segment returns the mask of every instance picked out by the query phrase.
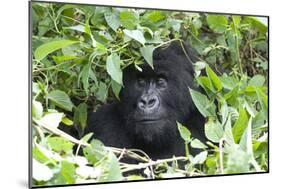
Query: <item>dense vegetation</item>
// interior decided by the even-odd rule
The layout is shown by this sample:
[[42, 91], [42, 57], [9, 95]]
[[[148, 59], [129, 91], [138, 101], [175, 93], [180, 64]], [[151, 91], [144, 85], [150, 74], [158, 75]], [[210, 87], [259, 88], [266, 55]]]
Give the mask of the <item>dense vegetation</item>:
[[[254, 172], [263, 172], [268, 170], [268, 29], [266, 24], [259, 18], [248, 16], [224, 15], [184, 12], [88, 6], [84, 5], [41, 3], [32, 3], [32, 95], [32, 135], [33, 181], [34, 185], [52, 185], [80, 183], [89, 183], [126, 180], [228, 174]], [[101, 105], [117, 99], [122, 85], [122, 70], [127, 66], [133, 63], [137, 70], [144, 60], [153, 67], [152, 54], [154, 49], [175, 40], [188, 41], [197, 51], [200, 57], [200, 61], [195, 63], [196, 75], [196, 82], [205, 90], [205, 94], [192, 90], [186, 92], [190, 92], [193, 100], [202, 115], [206, 116], [205, 133], [209, 141], [205, 144], [190, 135], [189, 131], [181, 125], [177, 124], [182, 137], [192, 148], [199, 148], [204, 150], [194, 157], [190, 155], [186, 146], [186, 157], [177, 157], [152, 162], [147, 156], [137, 154], [137, 149], [119, 149], [105, 146], [98, 140], [89, 141], [91, 134], [78, 140], [58, 129], [58, 125], [62, 124], [82, 130], [87, 126], [87, 112], [90, 108], [95, 110]], [[124, 154], [144, 162], [136, 165], [120, 163], [119, 158]], [[124, 176], [128, 171], [145, 168], [144, 175], [134, 175]], [[181, 170], [176, 162], [180, 160], [186, 160], [186, 168]], [[221, 71], [214, 71], [217, 67], [224, 68], [224, 74], [215, 74]], [[83, 150], [83, 155], [78, 154], [79, 149]]]

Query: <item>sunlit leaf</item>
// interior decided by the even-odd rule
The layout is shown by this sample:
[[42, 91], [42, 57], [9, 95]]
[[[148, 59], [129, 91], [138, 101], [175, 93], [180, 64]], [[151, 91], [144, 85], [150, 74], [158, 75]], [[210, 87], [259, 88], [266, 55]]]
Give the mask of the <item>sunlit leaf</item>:
[[194, 90], [190, 88], [189, 90], [193, 101], [199, 111], [204, 117], [211, 116], [215, 116], [215, 108], [216, 108], [214, 104], [210, 101], [209, 100], [206, 96], [201, 93]]
[[52, 91], [48, 94], [48, 98], [56, 105], [59, 107], [64, 109], [68, 111], [72, 111], [73, 105], [73, 103], [71, 101], [69, 96], [63, 91], [58, 90], [54, 90]]
[[218, 33], [222, 33], [226, 30], [228, 25], [228, 21], [226, 17], [227, 16], [219, 15], [208, 15], [207, 18], [207, 22], [210, 28], [214, 31]]
[[155, 48], [153, 47], [155, 46], [149, 45], [147, 46], [142, 47], [141, 46], [140, 51], [142, 55], [146, 61], [151, 67], [153, 70], [153, 52]]
[[49, 54], [57, 50], [65, 47], [79, 42], [80, 41], [75, 41], [63, 39], [61, 40], [59, 40], [46, 43], [40, 46], [36, 49], [34, 53], [35, 59], [40, 60], [41, 60], [47, 56]]
[[114, 81], [116, 81], [118, 84], [123, 85], [123, 75], [122, 71], [120, 67], [121, 67], [122, 61], [121, 61], [119, 56], [115, 53], [112, 53], [111, 55], [107, 57], [106, 66], [107, 71], [108, 73]]
[[139, 30], [129, 30], [125, 29], [124, 32], [126, 35], [135, 40], [139, 42], [143, 45], [144, 45], [146, 40], [145, 39], [143, 33]]

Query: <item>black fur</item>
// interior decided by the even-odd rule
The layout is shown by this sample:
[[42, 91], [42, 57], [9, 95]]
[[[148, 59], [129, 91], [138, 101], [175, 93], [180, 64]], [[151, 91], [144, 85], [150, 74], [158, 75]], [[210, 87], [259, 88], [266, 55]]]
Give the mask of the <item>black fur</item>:
[[178, 156], [185, 154], [184, 142], [180, 136], [177, 128], [176, 121], [180, 122], [190, 130], [193, 136], [205, 142], [204, 127], [204, 119], [193, 104], [188, 88], [197, 89], [194, 83], [194, 75], [193, 64], [196, 60], [196, 56], [193, 50], [186, 44], [178, 42], [172, 42], [168, 47], [161, 47], [155, 50], [153, 56], [154, 71], [147, 63], [142, 65], [142, 72], [138, 71], [133, 65], [129, 66], [125, 69], [123, 78], [124, 86], [120, 94], [120, 101], [102, 106], [94, 113], [89, 113], [88, 126], [84, 133], [94, 132], [94, 137], [102, 141], [105, 145], [123, 148], [135, 148], [143, 150], [153, 159], [171, 158], [173, 155]]

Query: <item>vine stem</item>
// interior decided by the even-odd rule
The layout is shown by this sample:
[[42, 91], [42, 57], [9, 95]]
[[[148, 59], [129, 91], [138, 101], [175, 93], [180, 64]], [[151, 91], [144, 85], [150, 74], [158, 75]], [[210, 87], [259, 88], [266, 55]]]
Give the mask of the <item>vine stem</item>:
[[235, 36], [234, 34], [235, 40], [236, 53], [237, 57], [237, 62], [239, 66], [240, 73], [243, 75], [243, 71], [242, 64], [240, 57], [239, 47], [238, 36], [237, 27], [234, 19], [232, 15], [233, 27], [234, 25], [234, 30]]

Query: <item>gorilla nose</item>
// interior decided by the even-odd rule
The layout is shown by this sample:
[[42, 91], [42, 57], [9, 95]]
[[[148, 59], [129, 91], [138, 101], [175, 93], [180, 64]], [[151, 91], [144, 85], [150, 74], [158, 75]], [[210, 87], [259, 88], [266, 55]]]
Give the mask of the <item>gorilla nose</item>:
[[142, 110], [153, 110], [157, 108], [159, 104], [159, 102], [158, 98], [154, 95], [145, 95], [141, 96], [141, 97], [138, 103], [138, 108]]

